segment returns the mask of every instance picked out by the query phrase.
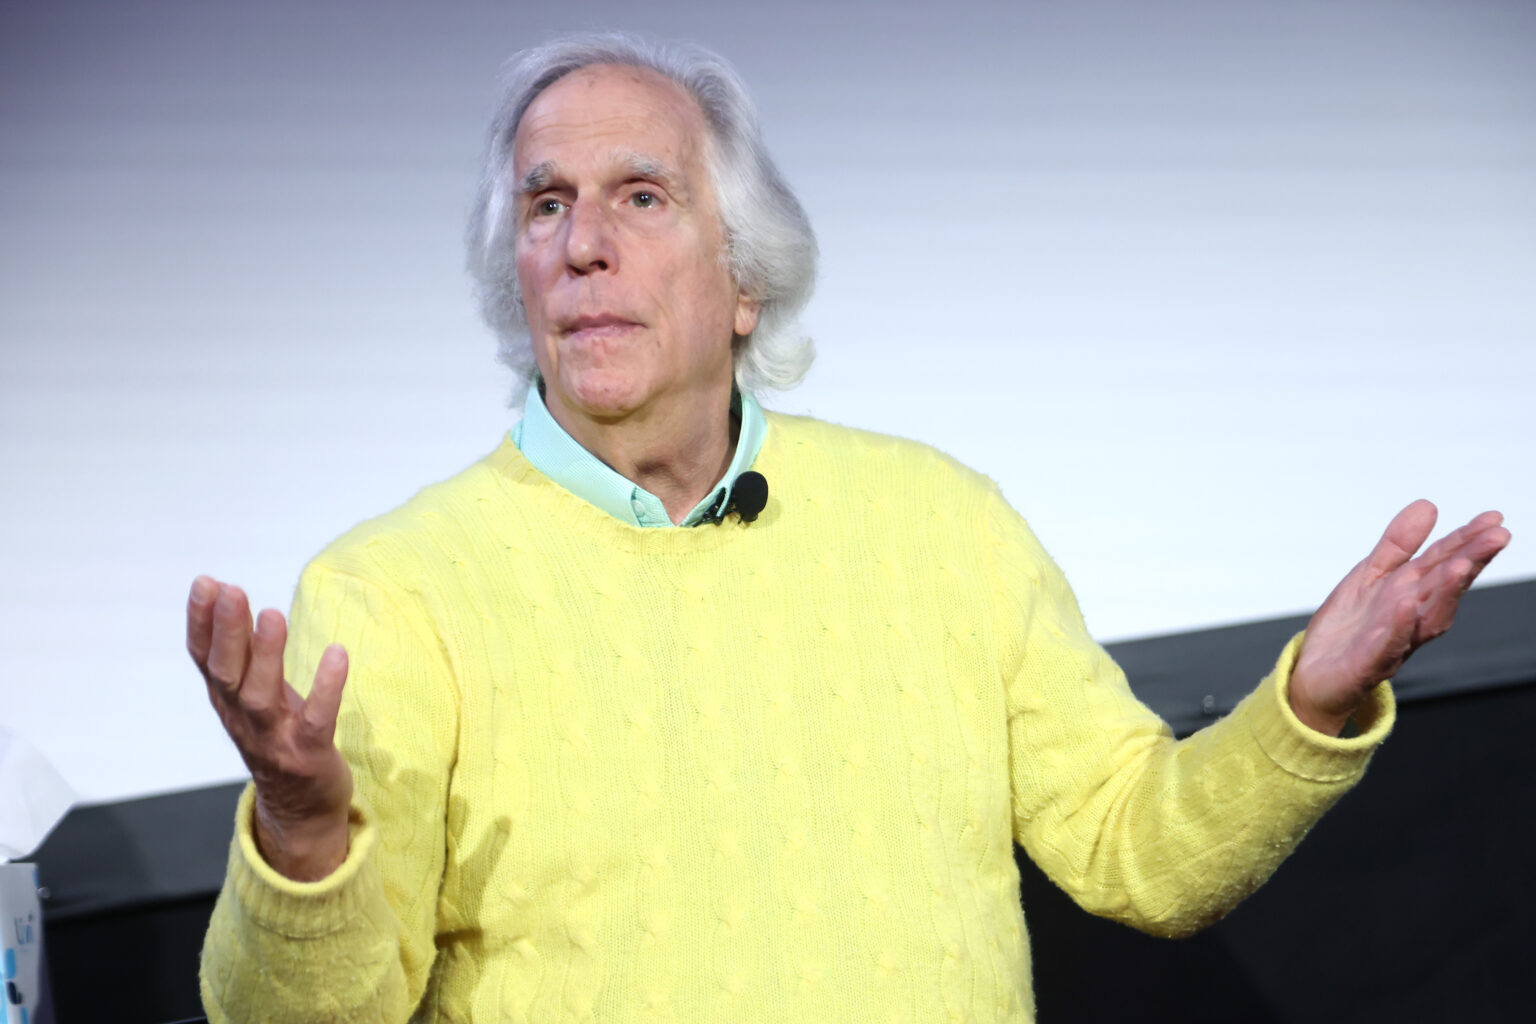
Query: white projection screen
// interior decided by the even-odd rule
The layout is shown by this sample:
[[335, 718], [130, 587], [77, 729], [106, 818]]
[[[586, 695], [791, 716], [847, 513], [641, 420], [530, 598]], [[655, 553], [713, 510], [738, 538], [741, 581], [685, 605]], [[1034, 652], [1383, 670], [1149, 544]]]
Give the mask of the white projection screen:
[[113, 799], [229, 780], [244, 773], [183, 650], [184, 594], [199, 571], [243, 583], [259, 606], [286, 607], [301, 566], [331, 538], [488, 452], [518, 417], [463, 274], [462, 234], [502, 61], [558, 31], [609, 27], [699, 41], [731, 58], [756, 92], [770, 146], [807, 207], [822, 244], [818, 289], [805, 321], [821, 353], [807, 383], [765, 405], [927, 441], [997, 479], [1069, 575], [1096, 636], [1117, 639], [1305, 611], [1317, 604], [1408, 500], [1431, 497], [1449, 522], [1499, 507], [1516, 536], [1485, 581], [1536, 576], [1533, 389], [1536, 367], [1536, 4], [1386, 0], [1009, 3], [453, 3], [22, 2], [0, 8], [0, 726], [38, 747], [85, 800]]

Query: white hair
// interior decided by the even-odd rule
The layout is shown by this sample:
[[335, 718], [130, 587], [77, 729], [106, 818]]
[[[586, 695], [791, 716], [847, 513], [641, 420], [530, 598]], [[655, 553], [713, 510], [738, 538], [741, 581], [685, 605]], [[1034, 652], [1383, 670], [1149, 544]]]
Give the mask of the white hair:
[[468, 263], [483, 316], [498, 336], [499, 359], [518, 375], [512, 402], [520, 403], [536, 371], [516, 268], [514, 140], [521, 118], [536, 97], [562, 76], [592, 65], [632, 66], [656, 71], [684, 88], [699, 104], [709, 129], [704, 158], [716, 193], [726, 240], [725, 258], [737, 287], [761, 304], [757, 325], [751, 334], [732, 339], [736, 386], [748, 391], [791, 388], [801, 380], [814, 358], [813, 344], [800, 331], [798, 317], [812, 294], [818, 248], [806, 214], [765, 149], [755, 108], [738, 75], [722, 58], [696, 45], [653, 42], [619, 33], [565, 35], [516, 55], [506, 67], [502, 102], [491, 127], [477, 200], [470, 218], [467, 237]]

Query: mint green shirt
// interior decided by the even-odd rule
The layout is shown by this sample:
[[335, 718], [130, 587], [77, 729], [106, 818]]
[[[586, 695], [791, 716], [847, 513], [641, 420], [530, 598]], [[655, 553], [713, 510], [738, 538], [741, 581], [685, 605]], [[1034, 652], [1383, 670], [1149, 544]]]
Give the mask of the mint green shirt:
[[[660, 499], [610, 468], [571, 437], [547, 411], [537, 383], [528, 390], [523, 419], [510, 430], [510, 439], [532, 465], [562, 487], [618, 519], [640, 527], [670, 527], [674, 525]], [[679, 525], [696, 526], [718, 498], [721, 510], [729, 505], [731, 488], [739, 475], [752, 467], [766, 437], [766, 420], [754, 396], [741, 392], [733, 398], [733, 412], [739, 415], [740, 424], [734, 456], [723, 477]]]

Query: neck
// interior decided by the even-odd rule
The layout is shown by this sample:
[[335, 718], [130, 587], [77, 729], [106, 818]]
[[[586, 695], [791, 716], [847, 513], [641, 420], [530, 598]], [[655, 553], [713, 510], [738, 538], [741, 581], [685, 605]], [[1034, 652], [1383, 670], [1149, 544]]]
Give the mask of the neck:
[[553, 418], [579, 444], [619, 474], [658, 497], [673, 523], [679, 523], [704, 499], [729, 468], [739, 433], [739, 423], [730, 413], [731, 389], [713, 391], [675, 411], [641, 411], [613, 420], [593, 419], [567, 409], [552, 390], [544, 394], [546, 407]]

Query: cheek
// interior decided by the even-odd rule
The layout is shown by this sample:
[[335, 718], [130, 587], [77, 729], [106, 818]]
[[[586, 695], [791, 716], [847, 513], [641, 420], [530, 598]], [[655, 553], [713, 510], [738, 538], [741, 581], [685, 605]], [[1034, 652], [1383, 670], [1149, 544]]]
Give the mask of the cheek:
[[677, 261], [675, 267], [663, 277], [663, 283], [672, 287], [674, 293], [688, 305], [693, 316], [707, 316], [714, 320], [723, 314], [729, 321], [734, 311], [735, 285], [722, 257], [715, 250], [703, 249], [689, 254], [688, 258]]
[[533, 279], [535, 268], [530, 254], [520, 245], [516, 253], [514, 266], [516, 277], [520, 292], [526, 302], [530, 293], [536, 290], [536, 284]]
[[515, 272], [522, 302], [530, 321], [539, 314], [540, 300], [544, 290], [545, 277], [540, 247], [535, 243], [529, 244], [520, 239], [515, 256]]

